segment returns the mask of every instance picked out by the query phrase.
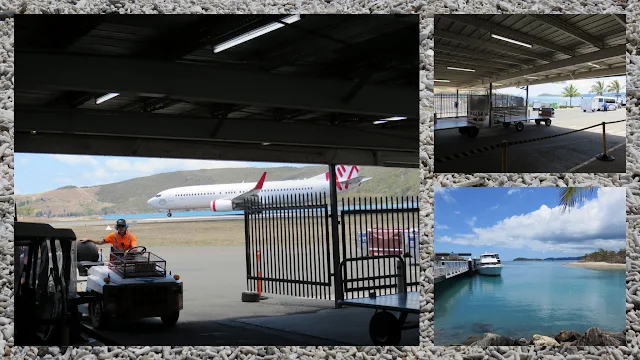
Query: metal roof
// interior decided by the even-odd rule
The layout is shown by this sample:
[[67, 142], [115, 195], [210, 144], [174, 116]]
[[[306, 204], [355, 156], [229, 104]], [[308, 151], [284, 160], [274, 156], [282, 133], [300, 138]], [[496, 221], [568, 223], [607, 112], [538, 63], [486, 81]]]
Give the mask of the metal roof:
[[[490, 83], [498, 84], [494, 88], [515, 87], [576, 79], [606, 77], [626, 74], [626, 30], [625, 15], [616, 14], [574, 15], [538, 14], [488, 15], [435, 15], [434, 44], [435, 80], [449, 80], [449, 82], [435, 81], [433, 86], [447, 88], [488, 88]], [[530, 45], [524, 46], [494, 37], [498, 36]], [[475, 71], [453, 70], [449, 67], [466, 69]]]
[[[226, 120], [230, 119], [245, 120], [245, 128], [253, 128], [253, 136], [235, 136], [226, 130], [224, 138], [213, 135], [198, 137], [174, 135], [176, 138], [247, 144], [269, 144], [285, 146], [314, 146], [326, 149], [339, 147], [410, 153], [418, 166], [419, 98], [418, 16], [412, 15], [301, 15], [301, 20], [291, 23], [280, 22], [289, 15], [126, 15], [96, 15], [44, 17], [24, 14], [15, 20], [15, 53], [21, 64], [16, 68], [22, 81], [15, 86], [16, 110], [23, 115], [16, 126], [17, 133], [70, 134], [89, 136], [127, 136], [127, 130], [119, 134], [89, 127], [90, 120], [103, 119], [116, 123], [127, 121], [131, 128], [157, 120], [157, 124], [182, 122], [186, 127], [189, 123], [214, 124], [200, 121], [205, 119]], [[264, 26], [276, 23], [283, 24], [281, 28], [220, 52], [214, 52], [215, 45]], [[314, 133], [318, 137], [343, 131], [350, 136], [311, 142], [294, 137], [268, 136], [278, 129], [281, 133], [283, 124], [291, 124], [290, 130]], [[94, 99], [110, 92], [119, 92], [119, 96], [97, 105]], [[364, 144], [367, 134], [389, 134], [388, 145], [374, 137]], [[377, 125], [373, 122], [394, 116], [407, 118]], [[66, 121], [66, 128], [58, 128], [45, 118]], [[31, 143], [16, 151], [35, 151], [37, 146]], [[70, 117], [87, 120], [69, 124]], [[208, 126], [205, 134], [216, 133]], [[327, 131], [316, 130], [326, 124]]]

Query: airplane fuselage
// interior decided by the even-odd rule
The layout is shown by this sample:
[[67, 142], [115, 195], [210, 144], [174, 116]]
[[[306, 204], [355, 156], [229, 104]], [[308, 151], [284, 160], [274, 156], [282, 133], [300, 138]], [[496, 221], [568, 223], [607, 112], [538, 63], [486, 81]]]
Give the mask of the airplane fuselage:
[[[163, 191], [150, 200], [150, 205], [163, 210], [199, 209], [210, 208], [212, 201], [232, 198], [252, 190], [255, 185], [254, 183], [237, 183], [233, 184], [204, 185], [173, 188]], [[325, 194], [328, 201], [330, 189], [329, 183], [323, 179], [307, 179], [305, 180], [297, 180], [265, 182], [261, 190], [257, 195], [264, 203], [268, 203], [275, 199], [279, 201], [291, 199], [300, 199], [318, 196], [318, 200], [324, 199]], [[357, 188], [359, 184], [353, 184], [347, 189], [336, 189], [340, 193]]]

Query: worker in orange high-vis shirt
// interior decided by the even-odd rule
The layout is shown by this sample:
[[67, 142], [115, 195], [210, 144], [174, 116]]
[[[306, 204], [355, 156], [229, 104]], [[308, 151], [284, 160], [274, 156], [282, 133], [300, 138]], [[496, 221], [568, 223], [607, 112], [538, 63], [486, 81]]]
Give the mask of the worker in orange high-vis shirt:
[[128, 226], [123, 218], [116, 221], [116, 232], [111, 233], [101, 240], [95, 240], [87, 238], [78, 239], [78, 241], [83, 242], [89, 241], [95, 243], [96, 245], [111, 244], [113, 248], [117, 251], [125, 251], [137, 246], [136, 236], [132, 232], [128, 231]]

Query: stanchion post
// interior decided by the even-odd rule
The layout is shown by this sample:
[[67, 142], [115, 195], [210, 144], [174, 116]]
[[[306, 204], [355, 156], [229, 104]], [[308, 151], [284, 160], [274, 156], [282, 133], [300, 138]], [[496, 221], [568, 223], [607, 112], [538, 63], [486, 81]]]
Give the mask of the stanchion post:
[[596, 159], [603, 161], [614, 161], [615, 159], [614, 157], [608, 154], [607, 155], [606, 138], [606, 122], [602, 122], [602, 129], [603, 149], [603, 153], [596, 155]]
[[502, 172], [505, 173], [507, 172], [507, 144], [508, 144], [506, 140], [503, 140], [502, 143]]
[[[261, 252], [259, 249], [256, 251], [257, 269], [257, 274], [258, 278], [262, 277], [261, 270]], [[258, 279], [257, 282], [257, 291], [260, 297], [261, 295], [262, 297], [262, 283], [261, 279]]]

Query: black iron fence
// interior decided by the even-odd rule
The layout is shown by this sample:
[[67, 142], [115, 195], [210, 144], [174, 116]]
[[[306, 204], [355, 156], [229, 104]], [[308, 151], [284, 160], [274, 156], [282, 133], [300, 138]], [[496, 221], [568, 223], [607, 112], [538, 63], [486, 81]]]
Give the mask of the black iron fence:
[[[245, 203], [245, 230], [248, 291], [320, 299], [341, 299], [368, 296], [370, 291], [375, 291], [378, 295], [398, 292], [397, 271], [402, 270], [406, 275], [407, 291], [418, 291], [419, 281], [419, 209], [417, 197], [353, 198], [343, 200], [338, 203], [339, 239], [331, 240], [331, 215], [326, 195], [299, 194], [295, 196], [278, 196], [262, 198], [257, 202]], [[344, 287], [335, 285], [338, 271]], [[389, 255], [401, 256], [404, 261], [398, 261]], [[336, 265], [345, 262], [342, 272]], [[397, 269], [402, 262], [405, 268]]]
[[448, 93], [435, 94], [434, 101], [435, 112], [438, 119], [445, 118], [450, 118], [465, 117], [472, 111], [488, 111], [489, 103], [487, 94], [476, 92], [460, 92], [457, 94], [446, 94]]
[[294, 196], [277, 196], [262, 198], [260, 202], [246, 204], [245, 209], [245, 232], [248, 290], [269, 293], [311, 298], [331, 299], [332, 271], [329, 210], [325, 196], [305, 194]]
[[[406, 275], [407, 291], [418, 291], [419, 281], [419, 207], [416, 197], [359, 198], [342, 200], [341, 223], [342, 236], [340, 259], [347, 262], [343, 268], [342, 281], [348, 285], [344, 290], [344, 298], [368, 297], [370, 290], [382, 295], [398, 292], [400, 278], [396, 275], [401, 269]], [[401, 256], [405, 261], [399, 261], [393, 256]], [[363, 261], [347, 261], [360, 258]], [[404, 263], [404, 269], [397, 268]]]

